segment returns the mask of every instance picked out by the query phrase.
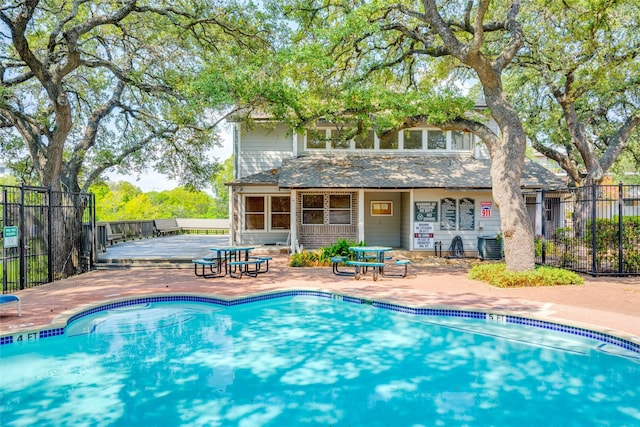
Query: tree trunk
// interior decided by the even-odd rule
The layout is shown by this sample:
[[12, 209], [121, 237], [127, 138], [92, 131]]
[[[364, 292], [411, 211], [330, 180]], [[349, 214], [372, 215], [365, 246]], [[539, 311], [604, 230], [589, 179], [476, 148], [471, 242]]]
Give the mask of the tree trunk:
[[492, 193], [500, 211], [501, 227], [503, 237], [506, 267], [509, 271], [523, 271], [535, 269], [535, 253], [533, 228], [527, 212], [525, 203], [520, 187], [524, 164], [526, 141], [524, 130], [516, 113], [501, 95], [501, 91], [487, 94], [485, 89], [485, 95], [493, 116], [502, 131], [501, 139], [499, 144], [489, 146], [491, 161]]

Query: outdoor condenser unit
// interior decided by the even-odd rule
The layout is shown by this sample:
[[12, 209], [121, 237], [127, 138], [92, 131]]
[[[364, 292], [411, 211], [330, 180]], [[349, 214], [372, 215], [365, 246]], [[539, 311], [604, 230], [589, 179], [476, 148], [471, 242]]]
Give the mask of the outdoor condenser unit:
[[482, 236], [478, 236], [478, 254], [480, 259], [485, 260], [498, 260], [502, 259], [502, 252], [501, 243], [496, 237]]

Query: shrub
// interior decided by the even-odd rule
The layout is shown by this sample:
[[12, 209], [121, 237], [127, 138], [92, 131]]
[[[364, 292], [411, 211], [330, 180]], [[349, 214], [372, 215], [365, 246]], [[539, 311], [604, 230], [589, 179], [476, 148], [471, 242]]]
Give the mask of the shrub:
[[299, 253], [295, 253], [291, 255], [290, 260], [290, 266], [295, 267], [312, 267], [322, 265], [320, 262], [320, 257], [318, 253], [314, 252], [308, 252], [305, 250], [303, 250]]
[[484, 281], [494, 286], [502, 288], [548, 286], [575, 285], [583, 284], [583, 279], [576, 273], [566, 270], [545, 266], [538, 266], [533, 271], [517, 272], [506, 271], [506, 265], [503, 263], [495, 263], [491, 264], [480, 264], [473, 267], [470, 271], [468, 277], [472, 279]]
[[295, 267], [327, 266], [331, 265], [330, 257], [339, 256], [346, 256], [351, 258], [353, 254], [349, 249], [349, 247], [358, 246], [364, 246], [364, 242], [357, 243], [344, 239], [339, 239], [336, 243], [329, 247], [323, 247], [318, 249], [318, 251], [310, 252], [302, 251], [301, 253], [293, 254], [290, 261], [290, 266]]
[[[638, 237], [640, 234], [640, 216], [630, 216], [622, 218], [622, 235], [620, 238], [619, 218], [615, 215], [613, 219], [596, 219], [595, 224], [596, 233], [595, 240], [595, 248], [589, 248], [596, 251], [597, 264], [600, 266], [609, 265], [616, 266], [619, 262], [619, 255], [618, 251], [621, 240], [623, 253], [623, 264], [626, 271], [636, 271], [640, 258], [640, 248], [638, 245]], [[585, 228], [585, 242], [589, 244], [593, 241], [593, 237], [592, 230], [594, 223], [590, 220]]]
[[546, 256], [556, 253], [556, 246], [553, 241], [548, 240], [544, 240], [542, 236], [536, 236], [534, 243], [535, 257], [542, 257], [543, 242], [544, 243]]

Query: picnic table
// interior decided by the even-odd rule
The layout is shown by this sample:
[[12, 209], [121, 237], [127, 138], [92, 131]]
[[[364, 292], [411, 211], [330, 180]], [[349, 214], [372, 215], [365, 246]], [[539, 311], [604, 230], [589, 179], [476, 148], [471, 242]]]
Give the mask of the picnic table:
[[[331, 260], [333, 267], [333, 272], [335, 275], [352, 276], [357, 280], [364, 274], [371, 270], [374, 281], [381, 275], [385, 277], [406, 277], [407, 271], [407, 265], [411, 262], [407, 259], [395, 260], [394, 265], [404, 266], [404, 271], [400, 273], [391, 273], [385, 270], [386, 263], [392, 259], [386, 253], [392, 250], [392, 247], [382, 246], [355, 246], [348, 249], [355, 254], [355, 260], [351, 260], [346, 257], [332, 257]], [[348, 266], [354, 267], [354, 271], [340, 270], [339, 265], [343, 263]]]
[[356, 259], [352, 261], [346, 261], [346, 265], [353, 266], [354, 268], [354, 276], [356, 280], [360, 280], [361, 274], [365, 273], [370, 269], [372, 270], [374, 282], [378, 279], [379, 274], [383, 274], [385, 263], [385, 253], [391, 251], [393, 247], [381, 246], [355, 246], [348, 249], [355, 253]]
[[[208, 278], [221, 277], [228, 275], [235, 278], [241, 278], [245, 274], [255, 278], [259, 274], [268, 272], [270, 257], [264, 256], [251, 256], [250, 253], [254, 248], [249, 246], [220, 246], [211, 248], [215, 255], [193, 260], [194, 264], [194, 269], [196, 276]], [[264, 264], [266, 268], [262, 268]]]

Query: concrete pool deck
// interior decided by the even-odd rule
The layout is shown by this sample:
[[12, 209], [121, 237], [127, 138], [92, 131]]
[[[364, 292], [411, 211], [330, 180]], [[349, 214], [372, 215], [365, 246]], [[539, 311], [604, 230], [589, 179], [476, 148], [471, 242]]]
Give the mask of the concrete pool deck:
[[636, 277], [616, 278], [585, 276], [585, 284], [581, 286], [501, 289], [467, 278], [468, 266], [461, 263], [448, 264], [432, 263], [426, 258], [409, 267], [409, 275], [405, 278], [381, 278], [374, 282], [369, 274], [360, 280], [332, 275], [331, 267], [313, 268], [289, 268], [287, 255], [277, 254], [271, 262], [269, 272], [255, 278], [245, 277], [238, 279], [228, 277], [211, 279], [195, 277], [192, 268], [136, 268], [113, 270], [99, 270], [14, 293], [22, 299], [22, 317], [17, 317], [16, 306], [0, 307], [0, 335], [12, 335], [21, 332], [64, 326], [69, 316], [88, 307], [109, 301], [153, 294], [200, 294], [230, 298], [269, 292], [294, 289], [323, 290], [417, 307], [450, 307], [506, 314], [557, 322], [603, 332], [640, 343], [640, 279]]

